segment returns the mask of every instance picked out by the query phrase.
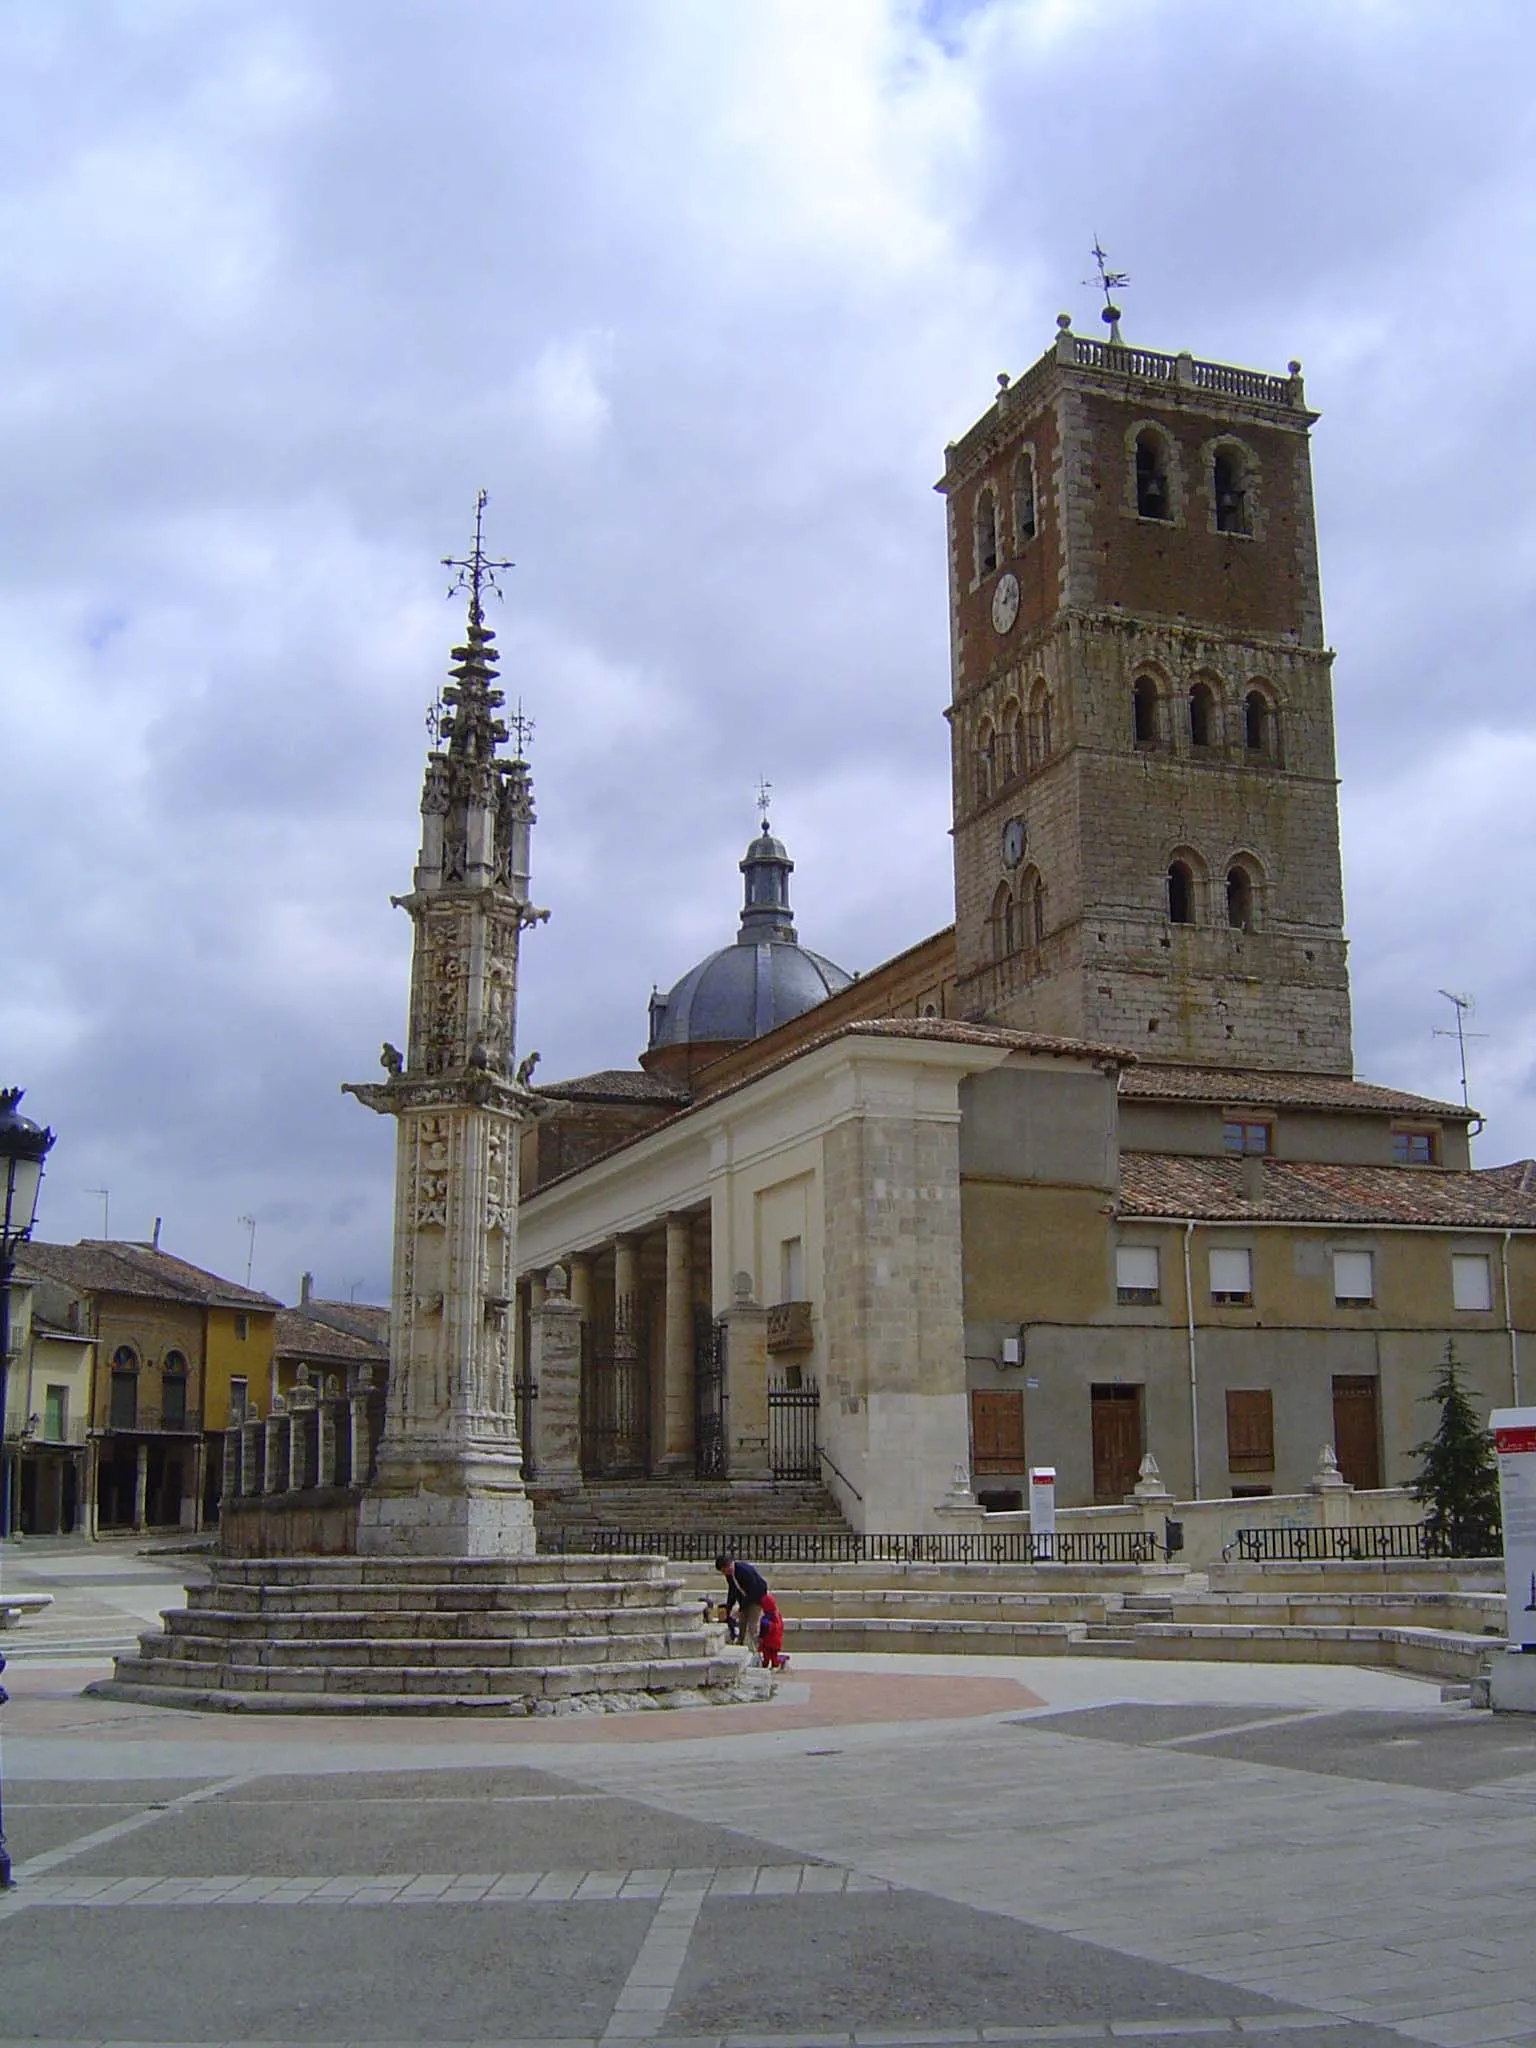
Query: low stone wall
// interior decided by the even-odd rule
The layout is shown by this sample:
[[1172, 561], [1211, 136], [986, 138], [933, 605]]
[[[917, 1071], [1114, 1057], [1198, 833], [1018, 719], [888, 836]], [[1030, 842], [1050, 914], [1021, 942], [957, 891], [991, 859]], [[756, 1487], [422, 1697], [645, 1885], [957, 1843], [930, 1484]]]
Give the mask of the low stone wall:
[[313, 1488], [273, 1497], [252, 1496], [224, 1502], [219, 1527], [221, 1553], [234, 1557], [334, 1557], [355, 1555], [361, 1488]]

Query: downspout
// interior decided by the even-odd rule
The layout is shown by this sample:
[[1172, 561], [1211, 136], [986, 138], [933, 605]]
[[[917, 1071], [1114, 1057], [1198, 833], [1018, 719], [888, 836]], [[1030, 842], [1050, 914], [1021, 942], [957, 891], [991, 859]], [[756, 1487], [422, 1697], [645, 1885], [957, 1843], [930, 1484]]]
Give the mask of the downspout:
[[1521, 1404], [1518, 1341], [1510, 1287], [1509, 1250], [1512, 1232], [1506, 1228], [1503, 1234], [1501, 1245], [1501, 1258], [1506, 1332], [1509, 1342], [1512, 1395], [1512, 1405], [1518, 1408]]
[[1198, 1379], [1195, 1313], [1192, 1280], [1191, 1241], [1195, 1223], [1189, 1219], [1184, 1225], [1183, 1260], [1187, 1317], [1188, 1371], [1192, 1441], [1192, 1499], [1201, 1499], [1201, 1470], [1199, 1430]]

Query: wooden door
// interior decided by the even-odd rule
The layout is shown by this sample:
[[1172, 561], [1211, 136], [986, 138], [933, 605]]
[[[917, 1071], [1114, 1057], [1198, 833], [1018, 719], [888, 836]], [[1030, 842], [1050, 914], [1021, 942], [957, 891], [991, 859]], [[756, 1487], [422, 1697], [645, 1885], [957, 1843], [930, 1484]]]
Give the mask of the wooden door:
[[1372, 1489], [1381, 1487], [1379, 1383], [1374, 1375], [1335, 1375], [1332, 1384], [1335, 1453], [1342, 1477], [1355, 1488]]
[[1021, 1391], [972, 1389], [971, 1396], [972, 1467], [975, 1475], [1016, 1474], [1025, 1471], [1023, 1396]]
[[1096, 1384], [1091, 1387], [1092, 1446], [1094, 1493], [1096, 1503], [1119, 1502], [1132, 1491], [1137, 1483], [1144, 1444], [1142, 1400], [1144, 1391], [1140, 1385]]

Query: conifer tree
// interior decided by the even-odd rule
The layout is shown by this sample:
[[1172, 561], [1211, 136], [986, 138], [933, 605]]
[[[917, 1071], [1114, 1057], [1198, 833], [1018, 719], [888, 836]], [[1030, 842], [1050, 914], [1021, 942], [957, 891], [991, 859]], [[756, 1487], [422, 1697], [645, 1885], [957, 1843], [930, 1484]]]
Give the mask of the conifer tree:
[[1502, 1546], [1500, 1503], [1492, 1433], [1482, 1426], [1462, 1378], [1453, 1340], [1449, 1340], [1432, 1389], [1425, 1399], [1438, 1405], [1441, 1419], [1433, 1436], [1412, 1447], [1421, 1465], [1408, 1491], [1428, 1509], [1425, 1520], [1427, 1547], [1432, 1554], [1466, 1557], [1499, 1556]]

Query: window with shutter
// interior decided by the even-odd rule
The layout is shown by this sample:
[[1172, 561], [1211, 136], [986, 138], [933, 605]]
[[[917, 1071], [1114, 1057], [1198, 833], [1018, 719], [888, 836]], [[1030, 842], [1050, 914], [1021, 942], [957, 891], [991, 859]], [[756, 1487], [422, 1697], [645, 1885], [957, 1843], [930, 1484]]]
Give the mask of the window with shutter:
[[1116, 1280], [1118, 1301], [1123, 1304], [1157, 1304], [1160, 1300], [1159, 1254], [1155, 1246], [1119, 1246], [1116, 1251]]
[[1371, 1251], [1335, 1251], [1333, 1255], [1334, 1289], [1336, 1305], [1367, 1306], [1374, 1304], [1374, 1257]]
[[1232, 1473], [1271, 1472], [1274, 1468], [1273, 1396], [1269, 1389], [1255, 1390], [1228, 1390], [1226, 1396], [1228, 1464]]
[[1210, 1256], [1210, 1288], [1212, 1303], [1231, 1305], [1251, 1305], [1253, 1297], [1252, 1284], [1252, 1254], [1250, 1249], [1212, 1249]]
[[1487, 1255], [1452, 1255], [1453, 1303], [1457, 1311], [1488, 1312], [1493, 1307], [1491, 1262]]

